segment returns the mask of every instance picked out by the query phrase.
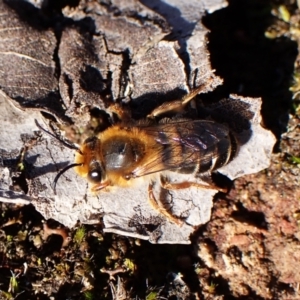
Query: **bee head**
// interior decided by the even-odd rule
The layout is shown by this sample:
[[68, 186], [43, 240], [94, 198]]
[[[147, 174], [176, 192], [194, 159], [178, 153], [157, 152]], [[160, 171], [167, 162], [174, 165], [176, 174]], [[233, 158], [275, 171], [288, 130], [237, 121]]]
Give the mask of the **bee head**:
[[100, 158], [101, 153], [100, 149], [101, 145], [100, 140], [96, 137], [89, 137], [83, 144], [80, 149], [80, 152], [76, 152], [75, 163], [76, 165], [75, 170], [79, 176], [89, 179], [87, 180], [93, 184], [100, 183], [103, 177], [104, 171], [103, 165], [101, 163], [101, 156]]

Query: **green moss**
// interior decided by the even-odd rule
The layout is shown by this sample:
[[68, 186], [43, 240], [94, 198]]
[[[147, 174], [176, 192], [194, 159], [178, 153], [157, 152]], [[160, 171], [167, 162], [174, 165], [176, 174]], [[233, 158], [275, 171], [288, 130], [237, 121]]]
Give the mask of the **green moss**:
[[83, 227], [80, 227], [76, 230], [73, 240], [78, 246], [82, 243], [85, 238], [86, 232], [86, 231], [85, 227], [81, 226]]
[[146, 300], [153, 300], [157, 299], [158, 293], [153, 291], [151, 292], [146, 296]]

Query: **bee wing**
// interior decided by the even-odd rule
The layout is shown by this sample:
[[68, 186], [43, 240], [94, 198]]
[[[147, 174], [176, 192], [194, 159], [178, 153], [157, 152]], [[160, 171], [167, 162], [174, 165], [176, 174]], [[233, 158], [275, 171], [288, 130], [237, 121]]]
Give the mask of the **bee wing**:
[[147, 135], [152, 137], [160, 146], [159, 150], [153, 151], [156, 153], [149, 153], [146, 160], [133, 171], [133, 176], [138, 177], [157, 172], [166, 170], [170, 170], [195, 168], [197, 164], [201, 159], [201, 165], [206, 165], [211, 164], [212, 160], [227, 152], [230, 142], [228, 137], [229, 131], [226, 126], [214, 122], [201, 120], [180, 121], [149, 126], [141, 126], [141, 128]]

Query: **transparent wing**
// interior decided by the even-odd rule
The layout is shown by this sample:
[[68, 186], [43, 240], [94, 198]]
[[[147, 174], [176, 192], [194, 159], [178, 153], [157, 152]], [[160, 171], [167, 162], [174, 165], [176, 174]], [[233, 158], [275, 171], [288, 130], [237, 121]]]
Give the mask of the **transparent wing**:
[[197, 120], [186, 120], [182, 121], [172, 122], [148, 126], [139, 126], [147, 135], [152, 137], [157, 143], [158, 147], [154, 149], [147, 149], [154, 152], [148, 154], [147, 159], [132, 172], [134, 177], [138, 177], [165, 170], [173, 170], [192, 167], [201, 161], [201, 164], [211, 163], [211, 160], [228, 151], [229, 137], [229, 131], [226, 126], [211, 121]]

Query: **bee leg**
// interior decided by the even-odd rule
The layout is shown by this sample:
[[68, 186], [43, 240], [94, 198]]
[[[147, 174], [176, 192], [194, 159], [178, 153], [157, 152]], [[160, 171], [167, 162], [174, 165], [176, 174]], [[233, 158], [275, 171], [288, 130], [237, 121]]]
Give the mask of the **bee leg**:
[[123, 106], [117, 103], [114, 103], [107, 108], [107, 112], [111, 115], [115, 114], [117, 116], [118, 120], [123, 121], [130, 121], [131, 119], [131, 114], [129, 110], [122, 107]]
[[157, 200], [153, 192], [153, 185], [151, 184], [149, 184], [148, 189], [148, 198], [151, 205], [151, 206], [161, 214], [163, 215], [172, 222], [178, 225], [178, 226], [182, 226], [183, 225], [183, 221], [179, 218], [173, 215], [165, 208], [161, 202]]
[[213, 183], [212, 180], [207, 180], [207, 184], [203, 184], [196, 182], [192, 182], [186, 181], [182, 182], [174, 183], [169, 182], [167, 178], [163, 177], [161, 177], [161, 185], [164, 189], [171, 190], [185, 189], [188, 188], [193, 187], [205, 189], [210, 189], [217, 190], [221, 192], [226, 193], [229, 191], [225, 188], [220, 187]]
[[110, 181], [104, 181], [106, 182], [101, 182], [91, 187], [91, 190], [92, 192], [96, 192], [106, 188], [106, 187], [111, 186], [111, 185]]
[[194, 99], [197, 94], [198, 94], [210, 85], [212, 81], [211, 77], [207, 82], [192, 90], [186, 95], [182, 98], [182, 99], [169, 101], [164, 103], [153, 110], [147, 117], [148, 118], [154, 118], [160, 115], [170, 112], [181, 112], [190, 101]]

